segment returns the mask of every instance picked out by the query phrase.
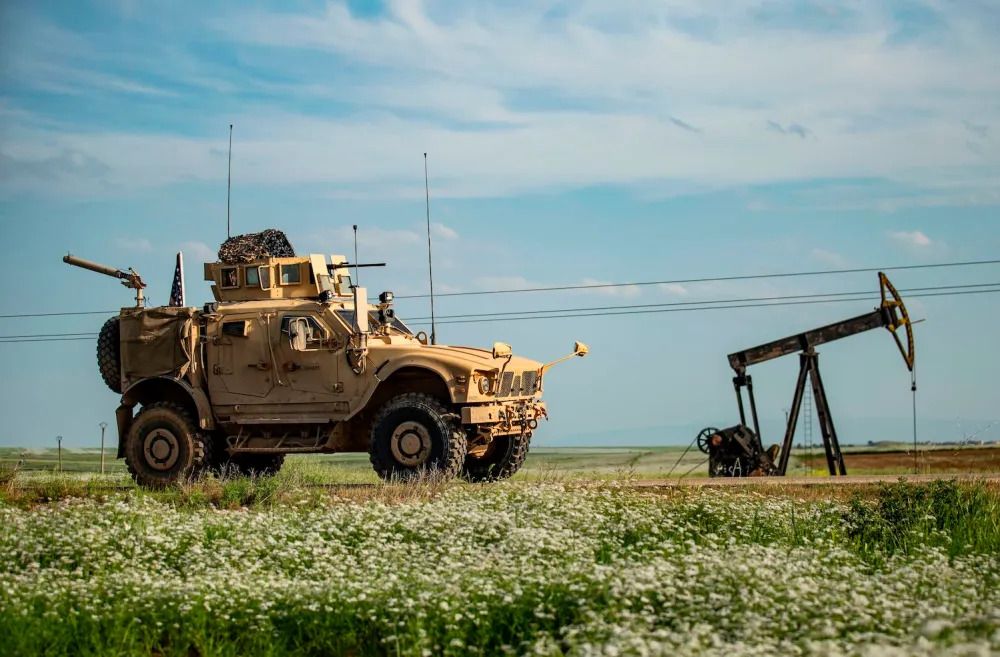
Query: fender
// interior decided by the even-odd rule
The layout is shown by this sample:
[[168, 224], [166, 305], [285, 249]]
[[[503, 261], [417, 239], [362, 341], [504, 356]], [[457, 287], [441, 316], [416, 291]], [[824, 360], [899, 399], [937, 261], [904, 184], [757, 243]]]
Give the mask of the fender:
[[415, 354], [403, 358], [399, 358], [393, 361], [386, 360], [378, 365], [373, 372], [375, 379], [380, 382], [384, 381], [394, 373], [403, 368], [414, 367], [428, 370], [438, 375], [448, 385], [455, 375], [437, 360]]
[[453, 392], [454, 375], [438, 361], [417, 355], [394, 360], [386, 359], [376, 365], [373, 371], [373, 384], [365, 392], [354, 411], [344, 419], [349, 420], [363, 411], [367, 408], [371, 399], [382, 384], [395, 373], [403, 369], [420, 369], [439, 377], [447, 390], [451, 402], [456, 403]]
[[192, 386], [183, 379], [162, 376], [143, 379], [137, 382], [124, 391], [120, 404], [116, 411], [116, 417], [119, 435], [118, 458], [124, 457], [124, 443], [132, 422], [134, 405], [139, 404], [146, 404], [157, 401], [172, 401], [187, 409], [197, 421], [199, 428], [206, 430], [215, 429], [215, 420], [209, 400], [205, 392]]

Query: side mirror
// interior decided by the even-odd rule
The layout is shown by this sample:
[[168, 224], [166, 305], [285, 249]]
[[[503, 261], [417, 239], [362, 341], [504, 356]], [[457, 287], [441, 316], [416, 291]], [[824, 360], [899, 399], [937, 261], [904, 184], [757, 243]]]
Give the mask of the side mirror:
[[539, 371], [539, 376], [544, 375], [545, 372], [554, 365], [569, 359], [575, 356], [586, 356], [589, 352], [589, 347], [585, 344], [581, 342], [576, 342], [574, 348], [574, 352], [571, 354], [546, 364], [541, 367]]
[[510, 356], [512, 352], [511, 346], [505, 343], [501, 342], [495, 342], [493, 346], [493, 350], [492, 352], [493, 358], [498, 358]]
[[354, 324], [352, 328], [355, 333], [367, 333], [369, 332], [367, 291], [365, 287], [354, 286]]
[[307, 337], [309, 329], [308, 322], [302, 318], [298, 318], [289, 323], [289, 332], [290, 348], [294, 351], [305, 351], [307, 348]]

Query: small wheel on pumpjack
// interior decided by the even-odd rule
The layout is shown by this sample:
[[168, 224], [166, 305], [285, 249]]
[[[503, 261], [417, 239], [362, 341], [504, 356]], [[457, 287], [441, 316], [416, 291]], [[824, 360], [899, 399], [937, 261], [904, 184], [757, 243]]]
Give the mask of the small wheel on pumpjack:
[[378, 412], [371, 426], [369, 448], [370, 462], [383, 480], [411, 480], [423, 477], [450, 479], [460, 474], [466, 456], [467, 438], [455, 416], [437, 398], [419, 393], [406, 393], [389, 400]]
[[211, 442], [198, 429], [188, 412], [178, 405], [168, 402], [157, 402], [144, 407], [133, 421], [126, 438], [125, 459], [128, 470], [135, 481], [141, 486], [159, 488], [194, 478], [204, 470], [211, 461]]
[[463, 468], [462, 477], [470, 482], [492, 482], [510, 478], [520, 469], [526, 458], [530, 445], [531, 431], [523, 434], [515, 434], [495, 436], [485, 448], [472, 450], [467, 454]]

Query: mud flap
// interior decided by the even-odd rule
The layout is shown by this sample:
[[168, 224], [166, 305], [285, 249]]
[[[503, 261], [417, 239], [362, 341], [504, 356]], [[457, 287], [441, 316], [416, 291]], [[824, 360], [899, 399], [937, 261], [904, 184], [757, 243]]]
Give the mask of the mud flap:
[[124, 453], [125, 441], [133, 419], [133, 410], [134, 406], [122, 404], [116, 409], [116, 417], [119, 437], [118, 444], [117, 454], [116, 458], [124, 458]]

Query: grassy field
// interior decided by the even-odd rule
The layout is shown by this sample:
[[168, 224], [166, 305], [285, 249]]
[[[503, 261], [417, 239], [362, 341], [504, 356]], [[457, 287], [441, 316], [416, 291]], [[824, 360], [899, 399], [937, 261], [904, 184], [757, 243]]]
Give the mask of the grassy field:
[[[685, 453], [684, 447], [607, 447], [567, 448], [533, 447], [518, 479], [543, 479], [552, 477], [613, 478], [630, 475], [652, 478], [690, 476], [705, 476], [707, 471], [706, 457], [693, 447]], [[1000, 447], [920, 446], [915, 455], [904, 446], [887, 445], [876, 448], [844, 448], [845, 464], [850, 474], [911, 474], [915, 469], [922, 474], [950, 474], [1000, 472]], [[366, 454], [294, 455], [289, 460], [305, 464], [321, 480], [336, 482], [374, 483], [376, 479]], [[58, 467], [57, 449], [0, 448], [0, 467], [14, 467], [27, 471], [56, 471]], [[788, 470], [788, 475], [812, 475], [823, 476], [827, 474], [825, 458], [821, 447], [807, 454], [803, 449], [793, 451]], [[63, 472], [100, 472], [100, 449], [63, 449], [62, 465]], [[109, 448], [105, 455], [105, 473], [125, 473], [124, 461], [115, 458], [115, 451]]]
[[976, 655], [1000, 652], [1000, 493], [995, 484], [884, 485], [839, 491], [840, 499], [780, 486], [732, 491], [713, 489], [631, 490], [613, 481], [585, 483], [575, 476], [484, 485], [435, 483], [309, 488], [322, 464], [299, 458], [272, 479], [207, 480], [162, 492], [89, 488], [96, 478], [78, 474], [20, 473], [0, 487], [0, 655], [97, 655], [462, 655], [471, 654], [632, 655], [857, 654]]

